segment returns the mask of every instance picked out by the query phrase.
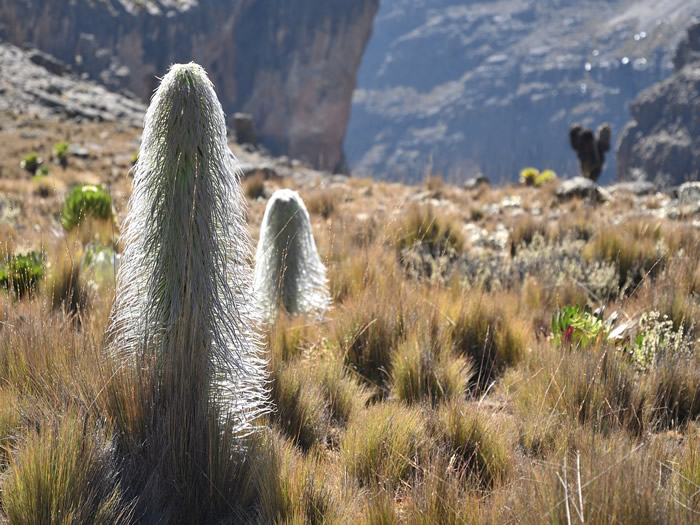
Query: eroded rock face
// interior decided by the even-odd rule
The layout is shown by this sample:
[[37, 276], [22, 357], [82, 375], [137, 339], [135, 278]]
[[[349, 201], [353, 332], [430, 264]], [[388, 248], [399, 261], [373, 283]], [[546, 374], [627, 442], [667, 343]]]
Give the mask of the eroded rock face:
[[687, 36], [679, 46], [674, 62], [676, 70], [670, 78], [645, 90], [635, 99], [630, 108], [634, 120], [628, 123], [623, 130], [618, 145], [618, 180], [649, 180], [661, 185], [677, 185], [687, 181], [700, 179], [700, 23], [689, 27]]
[[[672, 58], [690, 20], [700, 14], [700, 2], [685, 0], [491, 0], [382, 0], [372, 37], [361, 65], [345, 147], [352, 172], [405, 181], [422, 181], [427, 169], [457, 183], [482, 172], [494, 182], [515, 181], [522, 167], [551, 168], [561, 176], [578, 173], [577, 160], [568, 147], [568, 129], [575, 121], [588, 128], [609, 121], [616, 138], [629, 117], [628, 105], [640, 91], [672, 74]], [[600, 182], [610, 182], [616, 173], [614, 152], [610, 152]]]
[[261, 142], [272, 152], [302, 159], [322, 169], [341, 169], [344, 165], [342, 145], [348, 121], [357, 68], [371, 31], [378, 0], [164, 0], [137, 2], [129, 0], [0, 0], [0, 37], [19, 45], [28, 45], [52, 54], [80, 73], [85, 73], [111, 88], [131, 91], [145, 101], [149, 98], [158, 80], [172, 63], [195, 61], [204, 66], [216, 87], [218, 95], [227, 114], [241, 111], [252, 114]]
[[[43, 119], [56, 118], [66, 118], [93, 121], [117, 121], [130, 126], [141, 127], [146, 107], [137, 99], [109, 91], [103, 86], [96, 83], [83, 81], [71, 72], [67, 66], [54, 58], [33, 50], [26, 51], [7, 43], [0, 42], [0, 111], [35, 116]], [[75, 156], [87, 156], [88, 152], [84, 147], [77, 150], [72, 148], [69, 153]]]

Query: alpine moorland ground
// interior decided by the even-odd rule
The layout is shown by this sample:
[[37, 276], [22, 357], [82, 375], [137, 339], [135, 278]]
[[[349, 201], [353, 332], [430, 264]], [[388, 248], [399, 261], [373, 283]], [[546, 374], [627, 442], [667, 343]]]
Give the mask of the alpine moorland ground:
[[[666, 194], [637, 195], [617, 190], [606, 203], [558, 199], [555, 180], [540, 187], [457, 188], [432, 177], [419, 187], [310, 174], [301, 166], [297, 177], [253, 177], [243, 182], [249, 201], [249, 229], [256, 240], [267, 198], [278, 187], [297, 189], [307, 205], [321, 258], [327, 267], [333, 306], [324, 318], [281, 316], [261, 330], [268, 347], [269, 390], [276, 411], [259, 422], [262, 430], [248, 445], [249, 460], [221, 478], [237, 480], [223, 487], [211, 481], [212, 502], [220, 507], [221, 523], [696, 523], [700, 517], [700, 309], [700, 235], [695, 207], [679, 204]], [[139, 492], [130, 486], [120, 443], [125, 432], [124, 418], [149, 386], [128, 381], [104, 351], [104, 333], [115, 292], [109, 278], [97, 281], [84, 256], [106, 244], [120, 251], [119, 226], [130, 190], [129, 170], [139, 131], [110, 124], [43, 123], [4, 115], [2, 125], [0, 257], [36, 251], [43, 257], [43, 271], [34, 288], [21, 297], [12, 287], [0, 293], [0, 523], [139, 523]], [[59, 224], [63, 200], [74, 183], [104, 184], [113, 195], [115, 221], [88, 220], [70, 233]], [[19, 167], [21, 159], [34, 150], [41, 155], [50, 172], [38, 180]], [[64, 140], [84, 146], [64, 167], [51, 160], [53, 145]], [[123, 403], [117, 411], [112, 402], [116, 391]]]

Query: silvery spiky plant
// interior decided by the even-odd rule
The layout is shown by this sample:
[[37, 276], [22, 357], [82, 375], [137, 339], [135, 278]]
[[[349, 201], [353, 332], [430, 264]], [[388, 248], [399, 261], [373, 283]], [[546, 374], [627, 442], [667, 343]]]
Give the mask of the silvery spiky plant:
[[[260, 355], [260, 342], [254, 331], [256, 320], [252, 300], [251, 246], [245, 223], [246, 208], [240, 185], [237, 164], [227, 145], [224, 113], [204, 69], [194, 63], [172, 66], [155, 93], [145, 118], [144, 132], [122, 235], [124, 249], [117, 277], [116, 294], [109, 333], [109, 349], [123, 365], [140, 368], [153, 375], [148, 390], [153, 392], [145, 410], [146, 437], [155, 454], [171, 455], [157, 464], [166, 466], [160, 479], [172, 480], [183, 490], [199, 478], [199, 470], [209, 479], [206, 463], [212, 461], [205, 450], [215, 419], [233, 422], [226, 427], [239, 434], [250, 431], [254, 419], [266, 410], [265, 364]], [[183, 464], [190, 462], [194, 464], [186, 473]]]
[[268, 319], [274, 317], [280, 306], [290, 313], [322, 312], [330, 306], [326, 269], [320, 260], [312, 233], [308, 211], [298, 193], [287, 189], [282, 189], [274, 193], [267, 205], [262, 222], [259, 242], [257, 247], [255, 267], [255, 288], [256, 298], [263, 313]]

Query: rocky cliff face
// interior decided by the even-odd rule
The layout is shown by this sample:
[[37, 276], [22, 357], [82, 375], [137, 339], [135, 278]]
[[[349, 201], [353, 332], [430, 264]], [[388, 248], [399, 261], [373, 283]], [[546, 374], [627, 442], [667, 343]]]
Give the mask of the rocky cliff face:
[[[614, 140], [629, 117], [627, 105], [644, 88], [669, 76], [673, 70], [672, 57], [690, 19], [700, 14], [700, 2], [683, 0], [462, 0], [383, 0], [375, 22], [375, 28], [361, 66], [345, 147], [352, 170], [400, 180], [421, 180], [427, 170], [458, 181], [481, 172], [496, 181], [513, 181], [522, 167], [554, 168], [560, 175], [578, 173], [576, 156], [568, 144], [568, 128], [574, 121], [595, 129], [603, 122], [611, 122]], [[609, 182], [615, 173], [615, 155], [610, 155], [600, 181]]]
[[0, 0], [0, 37], [18, 45], [28, 45], [50, 53], [82, 73], [113, 88], [130, 91], [143, 99], [148, 99], [157, 82], [155, 77], [164, 74], [171, 63], [197, 61], [208, 70], [226, 112], [244, 111], [253, 115], [261, 141], [271, 152], [302, 159], [324, 169], [341, 169], [344, 165], [342, 145], [347, 125], [357, 69], [371, 31], [378, 0], [207, 0]]
[[645, 90], [635, 99], [630, 109], [634, 120], [625, 126], [618, 145], [618, 178], [650, 180], [662, 185], [676, 185], [687, 181], [700, 179], [700, 22], [688, 28], [686, 37], [680, 44], [674, 60], [675, 72], [670, 78]]

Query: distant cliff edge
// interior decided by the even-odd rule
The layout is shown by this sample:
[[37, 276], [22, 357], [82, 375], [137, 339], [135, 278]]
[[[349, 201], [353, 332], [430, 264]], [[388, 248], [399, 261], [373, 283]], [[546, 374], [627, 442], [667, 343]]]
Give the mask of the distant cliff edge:
[[344, 170], [345, 161], [342, 149], [358, 67], [371, 32], [379, 0], [140, 0], [0, 0], [0, 39], [43, 50], [111, 88], [130, 91], [146, 101], [157, 84], [156, 75], [162, 76], [171, 63], [196, 61], [207, 69], [227, 114], [242, 110], [252, 114], [261, 142], [274, 154], [284, 154], [307, 161], [321, 169]]
[[630, 107], [633, 119], [625, 126], [618, 144], [618, 180], [637, 179], [650, 180], [661, 185], [677, 185], [687, 181], [700, 179], [700, 23], [695, 23], [688, 29], [686, 38], [680, 43], [674, 59], [674, 73], [666, 80], [650, 87], [639, 94]]

